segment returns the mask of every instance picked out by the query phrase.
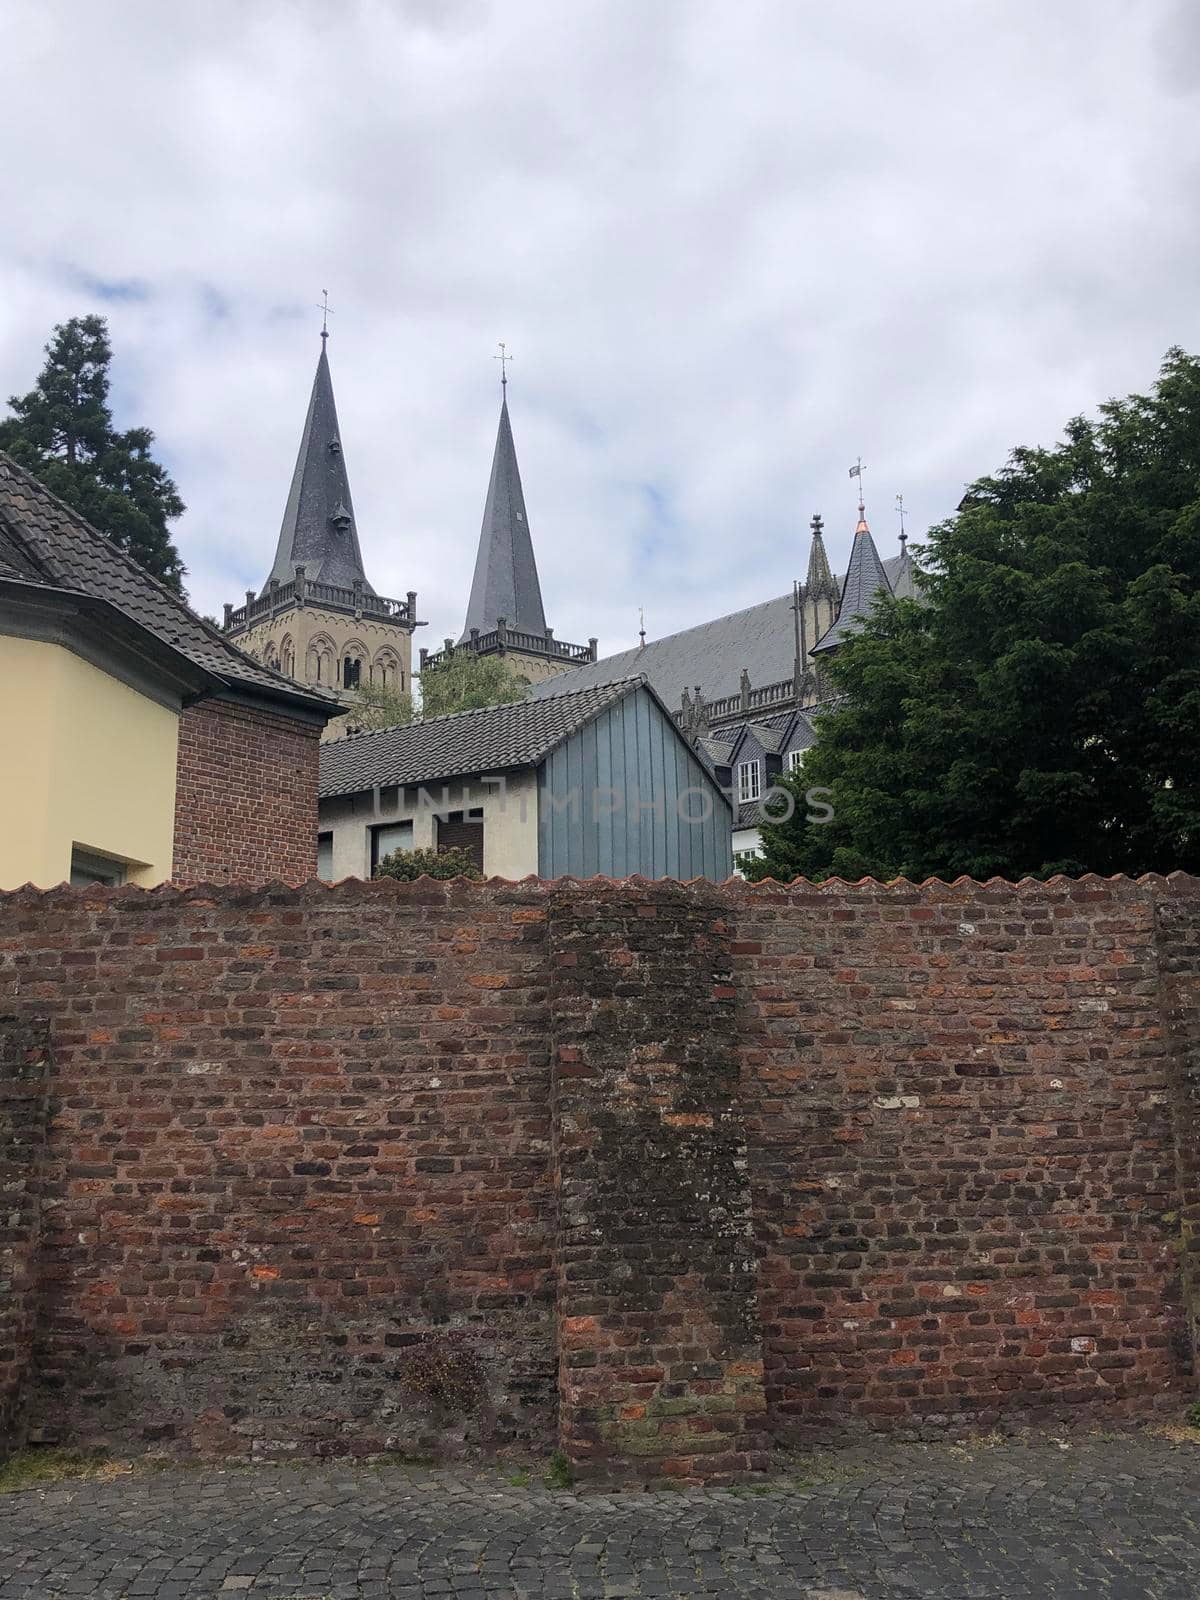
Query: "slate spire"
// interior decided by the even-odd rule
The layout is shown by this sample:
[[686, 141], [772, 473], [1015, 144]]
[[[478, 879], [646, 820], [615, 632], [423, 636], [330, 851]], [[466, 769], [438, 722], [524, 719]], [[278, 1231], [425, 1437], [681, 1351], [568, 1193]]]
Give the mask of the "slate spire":
[[836, 620], [814, 648], [814, 652], [833, 649], [849, 634], [859, 631], [861, 624], [856, 620], [869, 612], [878, 591], [890, 594], [891, 588], [868, 525], [863, 507], [860, 502], [858, 519]]
[[823, 520], [819, 514], [813, 514], [810, 525], [812, 537], [806, 582], [807, 598], [837, 600], [838, 593], [823, 542]]
[[346, 466], [341, 443], [326, 346], [327, 334], [323, 332], [321, 353], [316, 370], [300, 446], [270, 578], [286, 583], [294, 578], [297, 565], [304, 565], [306, 580], [351, 588], [357, 580], [368, 595], [374, 592], [364, 573]]
[[481, 633], [492, 632], [502, 616], [509, 628], [544, 636], [546, 622], [507, 405], [505, 386], [476, 562], [464, 630], [464, 641], [475, 628]]

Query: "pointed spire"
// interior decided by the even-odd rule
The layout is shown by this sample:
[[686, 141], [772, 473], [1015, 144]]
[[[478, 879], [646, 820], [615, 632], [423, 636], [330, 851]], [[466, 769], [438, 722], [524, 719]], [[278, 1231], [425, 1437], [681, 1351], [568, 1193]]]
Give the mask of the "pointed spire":
[[327, 332], [322, 331], [322, 344], [300, 446], [270, 578], [282, 583], [293, 579], [297, 566], [304, 565], [307, 580], [350, 587], [358, 580], [367, 594], [374, 594], [363, 569], [346, 466], [341, 444], [326, 346]]
[[505, 393], [503, 399], [463, 640], [469, 637], [473, 628], [485, 634], [496, 628], [498, 618], [505, 618], [509, 629], [545, 635], [546, 623]]
[[810, 523], [812, 538], [805, 589], [807, 596], [814, 600], [827, 599], [836, 600], [838, 592], [829, 563], [823, 540], [823, 521], [819, 513], [814, 513]]
[[836, 620], [814, 648], [814, 653], [834, 649], [848, 634], [860, 631], [861, 623], [857, 620], [868, 613], [878, 592], [891, 593], [891, 588], [865, 516], [865, 509], [860, 499], [858, 519]]

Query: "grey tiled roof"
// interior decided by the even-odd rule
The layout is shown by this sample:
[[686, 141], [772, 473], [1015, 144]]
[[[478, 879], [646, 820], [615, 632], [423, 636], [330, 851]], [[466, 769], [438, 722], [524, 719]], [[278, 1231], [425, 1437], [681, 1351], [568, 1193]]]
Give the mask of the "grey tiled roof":
[[311, 393], [301, 442], [270, 577], [284, 583], [294, 579], [297, 565], [306, 565], [306, 579], [349, 588], [360, 579], [367, 594], [375, 593], [365, 577], [339, 428], [326, 349], [323, 342]]
[[501, 616], [510, 628], [544, 635], [546, 622], [506, 399], [502, 406], [463, 638], [467, 638], [474, 627], [484, 634], [495, 629]]
[[[642, 673], [673, 713], [680, 707], [683, 690], [700, 685], [706, 701], [737, 692], [741, 670], [745, 667], [754, 686], [778, 683], [793, 676], [795, 648], [792, 597], [789, 593], [580, 667], [534, 686], [530, 695], [536, 699], [635, 673]], [[889, 580], [901, 561], [898, 555], [882, 563]]]
[[645, 680], [635, 676], [539, 701], [530, 700], [434, 718], [407, 726], [350, 735], [321, 745], [319, 796], [328, 798], [383, 786], [410, 785], [533, 766], [602, 711], [637, 690]]
[[856, 529], [836, 620], [814, 647], [814, 652], [831, 650], [848, 634], [857, 632], [861, 626], [859, 619], [868, 613], [879, 590], [890, 592], [891, 575], [886, 572], [865, 519], [860, 519]]
[[195, 614], [175, 593], [153, 577], [4, 453], [0, 451], [0, 562], [8, 577], [84, 594], [111, 604], [138, 625], [229, 686], [336, 714], [340, 707], [332, 695], [308, 690], [253, 660]]

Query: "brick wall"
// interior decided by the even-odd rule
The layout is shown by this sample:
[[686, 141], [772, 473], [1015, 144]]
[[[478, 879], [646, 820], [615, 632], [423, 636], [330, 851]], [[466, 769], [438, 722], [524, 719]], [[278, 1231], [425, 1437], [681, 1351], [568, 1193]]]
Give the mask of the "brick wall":
[[42, 1319], [32, 1420], [47, 1436], [231, 1450], [449, 1449], [521, 1439], [549, 1442], [555, 1421], [548, 1056], [542, 966], [543, 892], [533, 885], [479, 896], [439, 884], [396, 895], [383, 883], [351, 892], [246, 890], [16, 896], [0, 902], [0, 976], [14, 975], [22, 1003], [53, 1012], [53, 1139], [43, 1175]]
[[0, 1458], [23, 1437], [37, 1309], [39, 1253], [39, 1185], [46, 1133], [46, 1075], [48, 1030], [41, 1020], [0, 1015]]
[[724, 898], [720, 891], [640, 882], [617, 894], [593, 883], [555, 895], [550, 911], [551, 1029], [555, 1047], [555, 1169], [559, 1188], [558, 1285], [561, 1445], [581, 1467], [623, 1458], [677, 1476], [727, 1476], [765, 1465], [766, 1421], [745, 1133], [738, 1105], [737, 1029]]
[[[11, 1045], [0, 1078], [27, 1127], [50, 1126], [34, 1190], [42, 1222], [29, 1231], [40, 1300], [26, 1413], [45, 1436], [226, 1450], [457, 1450], [558, 1440], [584, 1468], [636, 1457], [647, 1469], [718, 1478], [761, 1460], [761, 1438], [867, 1426], [933, 1428], [1053, 1415], [1115, 1416], [1180, 1400], [1193, 1380], [1180, 1262], [1190, 1269], [1200, 1216], [1196, 1051], [1200, 1040], [1200, 884], [1085, 880], [1078, 883], [778, 886], [520, 883], [21, 891], [0, 897], [0, 1005], [19, 1020], [51, 1019], [46, 1091], [19, 1078]], [[10, 1322], [1, 1329], [0, 1382], [13, 1393], [23, 1358]]]
[[173, 877], [176, 884], [281, 881], [297, 884], [315, 876], [318, 823], [317, 795], [320, 727], [230, 701], [208, 700], [186, 710], [180, 718]]
[[[1090, 1406], [1112, 1414], [1143, 1406], [1183, 1379], [1187, 1352], [1176, 1250], [1176, 1164], [1155, 954], [1156, 884], [1089, 879], [1074, 883], [795, 886], [748, 895], [738, 918], [734, 976], [747, 1001], [743, 1040], [769, 1396], [774, 1422], [786, 1433], [831, 1423], [940, 1423], [1069, 1413]], [[1180, 890], [1176, 911], [1188, 928], [1196, 927], [1195, 885]]]

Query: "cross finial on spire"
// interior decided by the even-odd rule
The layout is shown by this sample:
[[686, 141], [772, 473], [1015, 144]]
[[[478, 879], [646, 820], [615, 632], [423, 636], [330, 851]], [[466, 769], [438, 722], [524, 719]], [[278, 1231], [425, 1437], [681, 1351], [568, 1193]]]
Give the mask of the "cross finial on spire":
[[810, 521], [810, 528], [814, 538], [822, 536], [823, 531], [823, 519], [819, 513], [814, 513]]
[[906, 546], [907, 536], [905, 524], [906, 514], [904, 504], [904, 498], [902, 493], [898, 493], [895, 498], [896, 506], [898, 511], [900, 523], [900, 541], [902, 554]]
[[502, 371], [502, 392], [506, 391], [507, 378], [506, 373], [506, 364], [514, 358], [507, 351], [505, 342], [499, 341], [499, 347], [500, 355], [492, 357], [501, 363]]
[[328, 293], [327, 289], [322, 289], [323, 303], [321, 307], [323, 314], [323, 321], [321, 333], [321, 337], [324, 344], [328, 337], [328, 330], [327, 319], [329, 314], [332, 314], [328, 304]]

